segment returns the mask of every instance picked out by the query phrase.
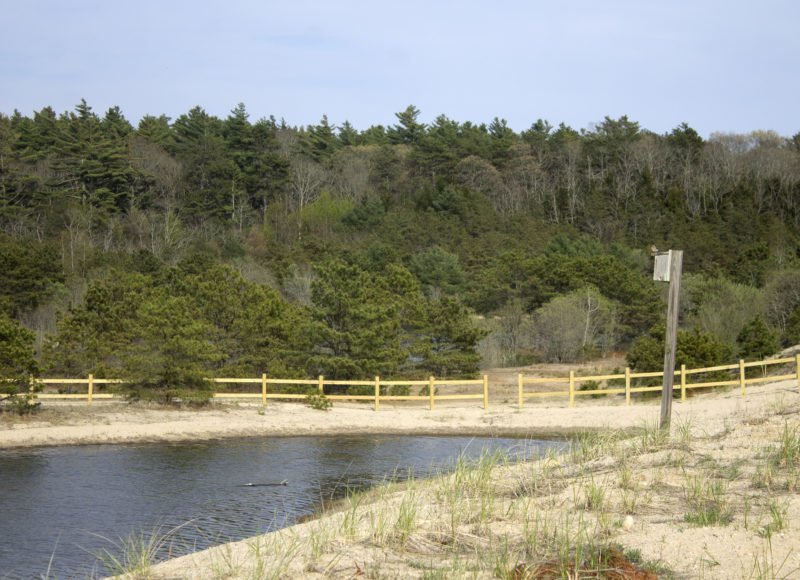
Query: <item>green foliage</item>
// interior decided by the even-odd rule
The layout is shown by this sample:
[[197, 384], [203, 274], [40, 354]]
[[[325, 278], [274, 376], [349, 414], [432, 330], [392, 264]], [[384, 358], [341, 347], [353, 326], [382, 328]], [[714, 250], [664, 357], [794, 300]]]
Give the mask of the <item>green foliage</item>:
[[383, 218], [385, 214], [385, 209], [383, 203], [377, 199], [369, 199], [353, 207], [341, 217], [341, 223], [344, 225], [354, 229], [361, 229], [377, 225]]
[[479, 340], [486, 334], [476, 327], [467, 308], [451, 297], [443, 297], [436, 301], [426, 303], [424, 309], [424, 318], [412, 332], [410, 349], [413, 362], [408, 366], [422, 376], [429, 375], [440, 377], [466, 378], [473, 377], [477, 373], [480, 357], [475, 350]]
[[800, 269], [787, 269], [772, 273], [764, 288], [764, 297], [767, 307], [767, 320], [775, 327], [791, 332], [795, 328], [793, 314], [800, 306]]
[[537, 260], [534, 270], [539, 286], [538, 300], [546, 301], [555, 296], [590, 285], [594, 286], [605, 297], [617, 302], [619, 306], [619, 319], [623, 337], [635, 336], [656, 322], [662, 309], [660, 297], [651, 277], [632, 269], [615, 256], [606, 255], [594, 258], [578, 257], [568, 259], [558, 256], [544, 256]]
[[34, 402], [34, 387], [32, 381], [38, 374], [39, 370], [33, 349], [34, 336], [32, 332], [19, 326], [17, 322], [11, 319], [5, 313], [0, 313], [0, 402], [10, 400], [15, 412], [22, 414], [30, 413], [38, 407], [39, 403]]
[[786, 326], [786, 340], [789, 345], [793, 345], [800, 344], [800, 306], [798, 306], [788, 318]]
[[326, 189], [320, 195], [314, 202], [301, 210], [301, 219], [304, 227], [305, 235], [310, 234], [323, 238], [331, 235], [334, 228], [344, 216], [350, 215], [353, 207], [352, 202], [346, 200], [334, 198]]
[[389, 140], [394, 143], [407, 144], [415, 143], [420, 140], [425, 129], [425, 125], [418, 122], [420, 111], [414, 105], [410, 105], [402, 112], [394, 114], [398, 118], [399, 124], [393, 126], [388, 133]]
[[334, 128], [329, 123], [326, 115], [324, 115], [318, 125], [310, 125], [302, 136], [300, 143], [300, 150], [309, 157], [317, 161], [326, 161], [330, 159], [338, 146], [338, 141], [334, 133]]
[[392, 373], [405, 357], [401, 341], [401, 295], [387, 284], [385, 278], [369, 273], [354, 265], [349, 265], [342, 262], [335, 262], [317, 269], [317, 279], [312, 283], [313, 323], [311, 330], [315, 347], [306, 364], [314, 370], [314, 374], [321, 374], [335, 379], [356, 378]]
[[737, 337], [737, 343], [739, 347], [739, 356], [744, 359], [753, 361], [758, 360], [762, 360], [775, 353], [779, 350], [779, 343], [776, 334], [769, 329], [766, 324], [760, 316], [756, 316], [743, 326], [742, 330]]
[[185, 401], [191, 392], [197, 392], [201, 398], [211, 396], [212, 385], [203, 379], [216, 369], [249, 374], [267, 372], [271, 374], [296, 372], [292, 364], [292, 354], [303, 348], [294, 329], [299, 319], [295, 310], [271, 289], [247, 282], [236, 272], [198, 255], [178, 267], [158, 272], [155, 278], [142, 274], [124, 274], [117, 272], [90, 285], [83, 307], [74, 309], [59, 322], [59, 333], [45, 347], [45, 360], [51, 372], [81, 377], [91, 372], [98, 376], [113, 376], [131, 379], [129, 390], [139, 398], [153, 397], [168, 401], [176, 397]]
[[684, 515], [684, 521], [698, 527], [718, 525], [727, 525], [731, 523], [733, 516], [728, 497], [728, 486], [721, 480], [711, 480], [703, 476], [693, 476], [687, 475], [687, 485], [683, 488], [690, 511]]
[[728, 280], [724, 278], [708, 278], [704, 276], [688, 275], [682, 283], [682, 310], [686, 311], [687, 317], [695, 325], [705, 332], [716, 336], [721, 340], [732, 347], [736, 346], [738, 336], [747, 322], [763, 314], [764, 290]]
[[406, 396], [410, 395], [411, 391], [410, 385], [391, 385], [389, 388], [389, 395], [394, 396]]
[[15, 240], [0, 233], [0, 310], [11, 316], [15, 316], [25, 311], [30, 311], [48, 298], [52, 293], [54, 286], [64, 281], [64, 275], [56, 251], [51, 246], [29, 242]]
[[[677, 369], [684, 363], [687, 369], [694, 369], [729, 364], [733, 355], [731, 348], [712, 335], [703, 332], [696, 328], [690, 331], [679, 329], [677, 334], [675, 364]], [[664, 369], [664, 338], [666, 331], [662, 323], [652, 328], [648, 334], [642, 336], [635, 341], [625, 357], [632, 369], [641, 372], [659, 371]]]
[[[747, 135], [715, 134], [706, 141], [684, 122], [666, 135], [653, 134], [628, 117], [607, 118], [585, 131], [541, 120], [518, 134], [499, 116], [487, 123], [459, 122], [443, 114], [427, 125], [414, 105], [396, 114], [397, 123], [359, 131], [346, 121], [338, 126], [323, 115], [319, 123], [298, 129], [271, 117], [252, 122], [243, 102], [221, 120], [197, 106], [172, 121], [164, 115], [144, 116], [135, 130], [115, 105], [100, 116], [84, 101], [60, 116], [48, 106], [31, 116], [0, 114], [0, 228], [9, 235], [0, 237], [0, 309], [41, 331], [52, 332], [58, 311], [58, 331], [44, 348], [43, 361], [50, 370], [75, 376], [120, 374], [122, 351], [145, 339], [138, 318], [142, 305], [156, 300], [151, 287], [164, 286], [212, 331], [206, 339], [215, 351], [202, 355], [210, 371], [315, 373], [326, 368], [349, 376], [397, 371], [426, 372], [412, 351], [434, 334], [438, 298], [443, 295], [484, 315], [502, 317], [494, 326], [507, 347], [504, 362], [532, 353], [520, 323], [538, 310], [564, 307], [558, 300], [594, 286], [598, 300], [614, 312], [612, 348], [623, 349], [662, 318], [663, 304], [652, 278], [648, 246], [683, 248], [686, 286], [682, 319], [687, 329], [697, 327], [733, 348], [745, 324], [758, 315], [784, 345], [800, 342], [800, 207], [797, 203], [797, 141], [758, 131]], [[338, 260], [363, 270], [353, 281], [366, 280], [366, 292], [344, 291], [354, 301], [383, 301], [377, 306], [347, 306], [356, 314], [348, 326], [331, 326], [330, 296], [310, 308], [310, 291], [292, 297], [305, 307], [289, 304], [262, 283], [283, 282], [301, 266], [323, 268]], [[200, 248], [211, 258], [201, 270], [177, 272], [172, 266]], [[474, 368], [473, 363], [442, 363], [437, 354], [425, 363], [449, 373]], [[385, 288], [401, 263], [413, 273], [397, 290]], [[217, 261], [237, 265], [242, 279], [212, 270]], [[453, 348], [471, 359], [470, 339]], [[610, 344], [604, 340], [589, 349], [603, 352]], [[360, 342], [350, 335], [363, 331], [369, 337]], [[199, 281], [208, 269], [213, 281]]]
[[75, 111], [63, 116], [57, 126], [52, 152], [56, 153], [55, 174], [46, 183], [55, 192], [79, 199], [81, 203], [111, 214], [126, 211], [130, 206], [130, 195], [137, 182], [138, 172], [126, 159], [127, 149], [125, 138], [130, 131], [130, 126], [118, 110], [113, 108], [102, 122], [83, 99]]
[[[595, 391], [601, 388], [601, 384], [597, 381], [583, 381], [579, 384], [578, 391]], [[592, 394], [591, 397], [594, 398], [601, 398], [607, 395], [603, 394]]]
[[325, 411], [331, 408], [333, 405], [332, 401], [325, 395], [321, 393], [317, 392], [310, 392], [306, 397], [305, 401], [307, 405], [314, 409]]
[[551, 362], [572, 362], [595, 355], [608, 353], [616, 342], [616, 335], [619, 330], [619, 306], [614, 302], [604, 297], [592, 286], [556, 297], [536, 311], [534, 318], [535, 345], [544, 360]]
[[68, 377], [84, 377], [91, 372], [100, 378], [114, 374], [113, 369], [119, 365], [118, 353], [132, 344], [136, 334], [136, 315], [152, 281], [150, 277], [139, 274], [127, 274], [112, 270], [107, 278], [94, 281], [88, 287], [83, 306], [73, 309], [58, 321], [58, 333], [46, 342], [42, 355], [43, 363], [48, 372]]
[[178, 398], [183, 400], [192, 392], [192, 402], [207, 402], [214, 390], [211, 382], [204, 380], [204, 373], [223, 356], [212, 340], [215, 334], [213, 326], [201, 318], [186, 298], [171, 296], [160, 290], [155, 290], [139, 307], [131, 345], [118, 353], [121, 363], [121, 371], [127, 380], [126, 389], [133, 398], [152, 398], [168, 402]]
[[424, 252], [413, 256], [411, 260], [410, 270], [429, 291], [435, 293], [441, 292], [450, 295], [459, 294], [463, 289], [466, 283], [466, 274], [460, 266], [458, 256], [449, 252], [436, 245]]

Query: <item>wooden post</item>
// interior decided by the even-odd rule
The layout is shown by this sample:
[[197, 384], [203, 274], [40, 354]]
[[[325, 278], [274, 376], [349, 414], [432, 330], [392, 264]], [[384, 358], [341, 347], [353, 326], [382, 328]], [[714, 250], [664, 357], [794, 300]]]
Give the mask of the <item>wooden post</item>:
[[679, 306], [679, 296], [682, 267], [682, 251], [678, 250], [671, 252], [667, 319], [665, 343], [664, 370], [662, 392], [660, 426], [663, 430], [669, 428], [671, 420], [671, 411], [673, 392], [674, 377]]
[[429, 392], [430, 410], [433, 411], [434, 409], [434, 394], [435, 390], [434, 381], [434, 376], [430, 376], [429, 379]]
[[569, 406], [574, 408], [574, 396], [575, 398], [574, 392], [575, 384], [574, 375], [574, 371], [570, 369], [569, 376]]
[[800, 353], [799, 353], [797, 354], [796, 355], [796, 371], [798, 383], [798, 392], [800, 392]]
[[262, 405], [266, 405], [267, 387], [267, 377], [266, 373], [262, 373]]
[[380, 381], [380, 377], [376, 375], [375, 380], [375, 411], [379, 411]]
[[94, 381], [93, 376], [93, 374], [89, 374], [88, 385], [88, 404], [90, 405], [92, 404], [93, 388]]
[[740, 358], [739, 363], [739, 380], [742, 394], [742, 398], [746, 398], [746, 394], [745, 385], [746, 387], [745, 378], [745, 373], [744, 360]]
[[686, 402], [686, 367], [684, 363], [681, 366], [681, 402]]
[[324, 391], [323, 387], [324, 379], [323, 375], [319, 375], [318, 380], [318, 391], [320, 395], [324, 395]]
[[518, 407], [520, 411], [523, 406], [523, 378], [522, 373], [518, 373]]
[[483, 397], [484, 406], [484, 410], [488, 410], [488, 375], [484, 375], [483, 378], [483, 391], [484, 399]]
[[630, 406], [631, 402], [631, 392], [630, 394], [631, 383], [630, 368], [626, 366], [625, 371], [625, 389], [626, 405]]

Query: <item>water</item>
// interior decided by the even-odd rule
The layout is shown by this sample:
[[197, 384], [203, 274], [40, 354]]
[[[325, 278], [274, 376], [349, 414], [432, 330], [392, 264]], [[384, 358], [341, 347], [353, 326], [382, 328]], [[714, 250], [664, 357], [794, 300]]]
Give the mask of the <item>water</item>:
[[[246, 438], [195, 443], [85, 446], [0, 451], [0, 580], [39, 578], [47, 575], [57, 579], [99, 577], [105, 572], [95, 554], [102, 550], [116, 551], [113, 542], [132, 533], [165, 532], [178, 526], [160, 557], [175, 556], [278, 529], [314, 513], [324, 500], [341, 497], [350, 489], [361, 489], [389, 480], [422, 477], [451, 468], [461, 455], [472, 459], [501, 448], [514, 460], [536, 456], [558, 442], [501, 438], [360, 436], [346, 437]], [[279, 483], [286, 480], [288, 485], [242, 487], [247, 483]]]

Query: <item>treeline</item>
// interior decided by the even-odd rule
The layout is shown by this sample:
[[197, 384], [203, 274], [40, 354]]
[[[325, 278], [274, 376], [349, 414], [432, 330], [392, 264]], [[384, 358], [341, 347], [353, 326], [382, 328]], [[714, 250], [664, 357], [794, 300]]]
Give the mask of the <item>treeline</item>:
[[145, 115], [135, 128], [116, 106], [99, 116], [83, 101], [74, 110], [58, 114], [48, 107], [29, 116], [0, 114], [0, 240], [2, 309], [37, 334], [37, 352], [46, 373], [114, 375], [141, 368], [143, 382], [189, 381], [195, 372], [278, 372], [358, 378], [374, 374], [467, 375], [476, 372], [481, 354], [485, 365], [542, 360], [569, 361], [630, 347], [638, 336], [657, 342], [663, 301], [651, 277], [650, 245], [684, 250], [685, 290], [683, 329], [718, 344], [717, 353], [749, 356], [800, 340], [800, 133], [791, 138], [757, 130], [747, 135], [715, 134], [705, 141], [686, 123], [661, 136], [622, 116], [581, 130], [540, 120], [519, 133], [498, 118], [485, 125], [454, 121], [443, 115], [426, 125], [413, 105], [396, 114], [397, 124], [358, 131], [347, 122], [334, 127], [324, 115], [319, 124], [295, 128], [272, 117], [251, 121], [243, 103], [222, 120], [196, 107], [176, 119]]

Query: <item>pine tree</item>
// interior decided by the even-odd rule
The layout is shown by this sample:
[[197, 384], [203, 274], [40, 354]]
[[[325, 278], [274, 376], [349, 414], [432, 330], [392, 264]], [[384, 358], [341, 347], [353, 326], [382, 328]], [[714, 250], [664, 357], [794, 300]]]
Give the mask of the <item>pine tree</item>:
[[19, 412], [28, 412], [34, 408], [31, 394], [20, 399], [14, 397], [19, 394], [29, 394], [33, 386], [32, 379], [38, 376], [39, 368], [33, 348], [34, 338], [33, 332], [21, 327], [16, 321], [11, 319], [4, 313], [0, 312], [0, 375], [3, 379], [0, 383], [0, 402], [11, 398]]

